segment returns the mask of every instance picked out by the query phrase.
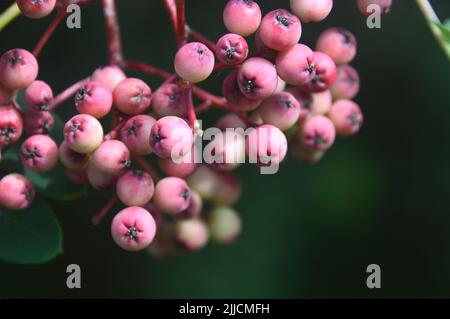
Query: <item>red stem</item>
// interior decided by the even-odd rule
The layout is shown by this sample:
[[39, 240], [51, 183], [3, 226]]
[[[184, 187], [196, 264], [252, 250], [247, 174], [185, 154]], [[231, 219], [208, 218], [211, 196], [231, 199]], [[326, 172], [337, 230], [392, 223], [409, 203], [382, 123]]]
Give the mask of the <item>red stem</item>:
[[124, 63], [124, 67], [131, 69], [137, 70], [146, 73], [151, 74], [158, 77], [165, 79], [171, 78], [172, 74], [163, 70], [148, 64], [140, 62], [132, 61], [127, 61]]
[[151, 176], [155, 183], [159, 181], [160, 179], [159, 175], [158, 174], [148, 162], [142, 157], [138, 155], [134, 155], [133, 158], [137, 165], [144, 171], [151, 175]]
[[187, 29], [189, 36], [190, 36], [195, 40], [200, 42], [204, 44], [214, 53], [216, 52], [216, 44], [200, 33], [192, 29], [188, 26], [187, 25]]
[[109, 63], [113, 65], [120, 65], [123, 61], [123, 55], [121, 42], [120, 31], [116, 11], [115, 0], [102, 0], [103, 9], [106, 28], [108, 36], [108, 45], [109, 59]]
[[189, 125], [193, 128], [195, 128], [195, 125], [197, 121], [197, 118], [193, 102], [192, 89], [192, 85], [181, 82], [180, 85], [182, 87], [186, 106], [186, 109], [188, 120]]
[[66, 17], [67, 13], [64, 11], [60, 11], [54, 19], [50, 24], [46, 31], [44, 33], [35, 47], [32, 52], [35, 57], [37, 58], [40, 54], [50, 38], [54, 33], [57, 28], [64, 19]]
[[111, 130], [110, 131], [109, 133], [105, 135], [103, 140], [105, 141], [108, 140], [117, 139], [117, 138], [119, 135], [120, 131], [127, 121], [129, 117], [127, 117], [125, 118]]
[[175, 0], [164, 0], [164, 5], [166, 9], [168, 12], [170, 20], [172, 25], [173, 31], [175, 35], [178, 33], [177, 18], [177, 8], [175, 2]]
[[63, 91], [55, 97], [52, 101], [49, 106], [49, 111], [51, 111], [55, 109], [63, 103], [74, 95], [79, 89], [88, 79], [89, 78], [87, 78], [75, 83]]
[[185, 44], [186, 42], [186, 32], [185, 11], [185, 0], [176, 0], [177, 18], [177, 32], [176, 36], [177, 42], [179, 47]]
[[102, 209], [95, 214], [91, 219], [93, 224], [97, 226], [110, 211], [118, 201], [118, 199], [116, 195], [115, 195], [113, 196], [112, 196]]
[[208, 110], [212, 104], [210, 100], [205, 100], [202, 104], [198, 105], [195, 109], [195, 111], [197, 114], [204, 111]]

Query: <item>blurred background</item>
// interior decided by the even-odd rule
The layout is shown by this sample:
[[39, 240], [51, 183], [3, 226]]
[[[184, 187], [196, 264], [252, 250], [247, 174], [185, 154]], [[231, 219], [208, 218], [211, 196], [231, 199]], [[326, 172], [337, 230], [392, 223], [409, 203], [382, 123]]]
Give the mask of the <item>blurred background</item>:
[[[382, 29], [368, 29], [353, 0], [335, 0], [335, 9], [325, 22], [313, 25], [305, 24], [301, 42], [313, 46], [320, 32], [330, 26], [342, 26], [352, 31], [359, 40], [359, 53], [354, 63], [362, 78], [362, 89], [356, 100], [365, 112], [365, 124], [361, 133], [351, 139], [340, 139], [320, 163], [312, 167], [300, 165], [290, 157], [276, 175], [260, 175], [254, 167], [246, 166], [237, 170], [244, 186], [243, 196], [236, 206], [243, 219], [243, 234], [233, 246], [225, 247], [210, 243], [205, 250], [193, 254], [183, 254], [168, 260], [155, 260], [146, 253], [126, 253], [112, 242], [109, 231], [111, 215], [97, 227], [91, 226], [90, 217], [103, 204], [104, 196], [88, 202], [84, 199], [67, 204], [52, 203], [64, 232], [64, 252], [51, 262], [36, 266], [19, 266], [0, 261], [0, 297], [227, 298], [382, 297], [450, 297], [450, 128], [450, 62], [435, 42], [414, 0], [395, 1], [392, 12], [382, 18]], [[82, 8], [82, 29], [59, 28], [40, 57], [40, 78], [50, 83], [56, 93], [91, 73], [96, 67], [107, 63], [106, 44], [101, 6], [97, 4]], [[174, 37], [161, 1], [117, 0], [125, 53], [129, 59], [146, 61], [172, 71], [172, 58], [176, 49]], [[187, 5], [187, 21], [194, 28], [214, 40], [226, 32], [220, 16], [226, 1], [188, 0]], [[21, 17], [0, 33], [0, 53], [15, 47], [32, 49], [52, 18], [36, 21]], [[73, 263], [80, 264], [82, 272], [82, 289], [66, 289], [66, 266]], [[373, 263], [379, 264], [382, 270], [381, 289], [369, 290], [366, 286], [366, 266]], [[450, 1], [431, 1], [442, 18], [450, 16]], [[288, 8], [289, 0], [260, 2], [265, 12], [278, 7]], [[213, 78], [204, 86], [220, 95], [220, 81]], [[152, 77], [130, 72], [145, 79], [154, 90], [161, 81]], [[69, 102], [61, 114], [73, 114], [73, 107]], [[12, 1], [0, 0], [0, 8], [4, 10]], [[212, 112], [210, 120], [219, 115]]]

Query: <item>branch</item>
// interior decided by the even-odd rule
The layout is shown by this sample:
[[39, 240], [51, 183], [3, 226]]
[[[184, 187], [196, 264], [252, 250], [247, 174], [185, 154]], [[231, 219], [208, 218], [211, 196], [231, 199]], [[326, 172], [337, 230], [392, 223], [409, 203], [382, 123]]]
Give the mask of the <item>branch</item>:
[[78, 82], [77, 82], [66, 89], [56, 96], [51, 102], [49, 106], [49, 111], [51, 111], [55, 109], [63, 103], [70, 98], [75, 95], [75, 94], [83, 84], [87, 81], [88, 81], [88, 78], [86, 78], [82, 80]]
[[156, 76], [160, 78], [166, 79], [171, 78], [172, 74], [163, 70], [148, 64], [140, 62], [134, 61], [127, 61], [122, 64], [126, 68], [132, 69], [146, 73]]
[[177, 22], [177, 10], [175, 2], [175, 0], [164, 0], [164, 5], [166, 9], [168, 12], [169, 16], [172, 26], [174, 34], [176, 35], [178, 31]]
[[0, 31], [2, 30], [10, 23], [21, 14], [20, 10], [15, 1], [14, 1], [12, 5], [5, 10], [0, 16]]
[[185, 0], [176, 0], [177, 18], [177, 32], [176, 36], [178, 45], [179, 47], [185, 44], [186, 42], [186, 32], [185, 11]]
[[183, 91], [184, 101], [186, 106], [186, 110], [188, 118], [188, 122], [191, 127], [195, 128], [197, 122], [197, 118], [193, 102], [192, 89], [192, 85], [181, 81], [180, 85]]
[[434, 10], [432, 6], [428, 0], [416, 0], [419, 7], [425, 17], [432, 32], [435, 38], [440, 45], [443, 49], [449, 59], [450, 59], [450, 44], [446, 42], [445, 38], [443, 33], [437, 25], [442, 23], [441, 22]]
[[35, 57], [37, 58], [40, 54], [42, 50], [61, 22], [63, 21], [67, 14], [65, 11], [60, 11], [51, 23], [48, 28], [42, 36], [32, 52]]
[[118, 201], [118, 199], [116, 195], [115, 195], [111, 197], [111, 198], [105, 205], [102, 209], [93, 216], [91, 220], [94, 225], [98, 225], [103, 219], [110, 211]]
[[114, 0], [102, 0], [103, 9], [106, 28], [108, 36], [108, 45], [109, 59], [109, 63], [113, 65], [119, 65], [123, 63], [123, 55], [120, 34], [120, 30], [117, 18], [115, 2]]
[[186, 26], [186, 28], [188, 35], [192, 37], [195, 40], [204, 44], [214, 53], [216, 52], [216, 44], [200, 33], [196, 31], [188, 26]]

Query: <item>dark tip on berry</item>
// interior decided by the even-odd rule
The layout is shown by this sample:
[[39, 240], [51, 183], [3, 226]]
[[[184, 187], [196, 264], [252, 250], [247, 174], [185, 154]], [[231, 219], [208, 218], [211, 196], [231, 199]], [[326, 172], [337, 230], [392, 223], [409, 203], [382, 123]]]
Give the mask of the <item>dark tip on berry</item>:
[[24, 196], [27, 201], [32, 201], [34, 196], [33, 195], [33, 190], [31, 188], [27, 187], [27, 189], [23, 192]]
[[132, 135], [136, 136], [137, 134], [137, 128], [138, 128], [136, 124], [134, 122], [128, 129], [127, 131], [128, 135]]
[[70, 129], [71, 132], [76, 132], [79, 128], [80, 125], [75, 123], [73, 124], [71, 124]]
[[137, 241], [138, 237], [139, 237], [139, 233], [138, 229], [134, 226], [131, 226], [128, 230], [125, 236], [132, 240]]
[[354, 41], [353, 35], [348, 31], [344, 29], [339, 29], [339, 31], [343, 37], [343, 43], [346, 45], [353, 46], [355, 44]]
[[45, 103], [43, 104], [38, 106], [38, 109], [41, 111], [48, 111], [49, 109], [49, 103]]
[[190, 193], [188, 189], [184, 189], [181, 193], [181, 196], [184, 200], [188, 200], [190, 196]]
[[253, 93], [255, 90], [256, 86], [254, 80], [247, 80], [246, 83], [245, 89], [247, 93]]
[[75, 98], [76, 99], [76, 103], [78, 103], [82, 102], [87, 95], [89, 95], [89, 92], [86, 86], [82, 86], [78, 91]]
[[351, 114], [348, 117], [349, 122], [352, 127], [356, 127], [360, 125], [360, 123], [359, 112], [355, 110], [352, 110]]
[[48, 122], [47, 122], [43, 124], [42, 129], [43, 133], [45, 134], [49, 134], [51, 130], [51, 127]]
[[204, 50], [202, 49], [198, 49], [197, 52], [199, 55], [203, 55], [204, 54]]
[[8, 126], [1, 129], [0, 130], [0, 136], [4, 137], [5, 139], [9, 139], [10, 137], [10, 135], [12, 135], [16, 133], [16, 130], [13, 128]]
[[24, 157], [28, 159], [33, 159], [37, 157], [38, 156], [37, 151], [36, 149], [25, 149], [23, 152]]
[[315, 146], [319, 146], [325, 144], [325, 138], [320, 134], [316, 134], [313, 139], [313, 142]]
[[310, 74], [314, 73], [316, 70], [315, 65], [313, 64], [309, 64], [307, 70]]
[[121, 164], [122, 164], [125, 169], [127, 169], [131, 168], [131, 165], [132, 163], [130, 159], [127, 159], [123, 160]]
[[153, 137], [153, 141], [154, 143], [158, 143], [164, 139], [160, 133], [160, 131], [158, 131]]
[[292, 101], [290, 100], [283, 100], [281, 101], [282, 105], [283, 105], [287, 108], [291, 108], [293, 105]]
[[227, 48], [225, 52], [226, 54], [227, 59], [228, 61], [232, 61], [234, 58], [234, 54], [235, 56], [236, 51], [234, 47], [231, 47]]
[[137, 168], [134, 172], [134, 175], [139, 178], [143, 176], [144, 172], [142, 170], [138, 169]]
[[288, 17], [281, 14], [277, 12], [275, 18], [278, 23], [281, 24], [286, 27], [289, 27], [291, 24]]

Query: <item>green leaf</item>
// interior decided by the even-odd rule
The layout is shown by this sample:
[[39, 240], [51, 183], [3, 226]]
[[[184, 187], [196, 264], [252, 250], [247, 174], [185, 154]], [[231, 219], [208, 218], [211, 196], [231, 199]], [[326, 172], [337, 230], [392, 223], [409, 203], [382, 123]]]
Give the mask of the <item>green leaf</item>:
[[435, 23], [435, 24], [439, 29], [441, 32], [443, 36], [443, 38], [447, 45], [450, 45], [450, 29], [449, 25], [439, 24], [441, 23]]
[[44, 263], [49, 261], [62, 251], [62, 233], [59, 223], [50, 209], [42, 200], [36, 199], [32, 205], [26, 210], [13, 212], [0, 208], [0, 259], [6, 261], [19, 264], [37, 264]]
[[78, 186], [69, 180], [66, 175], [63, 166], [59, 164], [48, 173], [36, 173], [24, 168], [24, 175], [30, 179], [34, 185], [38, 193], [55, 200], [68, 201], [76, 199], [86, 195], [86, 188]]

